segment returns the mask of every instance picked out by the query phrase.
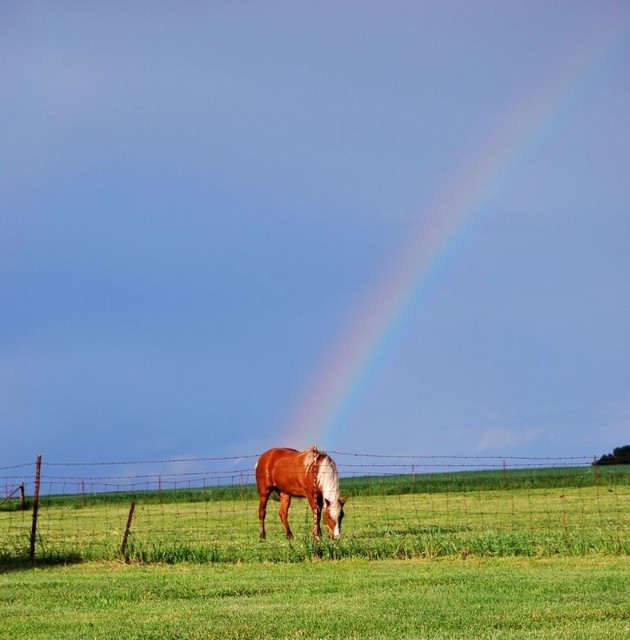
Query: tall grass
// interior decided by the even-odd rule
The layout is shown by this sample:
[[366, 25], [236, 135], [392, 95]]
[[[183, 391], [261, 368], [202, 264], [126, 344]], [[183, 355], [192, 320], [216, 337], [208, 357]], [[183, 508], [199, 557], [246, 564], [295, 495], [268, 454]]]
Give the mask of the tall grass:
[[341, 479], [342, 491], [348, 495], [396, 495], [414, 493], [468, 492], [505, 489], [558, 488], [600, 486], [613, 486], [630, 483], [630, 467], [537, 467], [517, 469], [503, 469], [391, 475], [375, 476], [365, 476]]

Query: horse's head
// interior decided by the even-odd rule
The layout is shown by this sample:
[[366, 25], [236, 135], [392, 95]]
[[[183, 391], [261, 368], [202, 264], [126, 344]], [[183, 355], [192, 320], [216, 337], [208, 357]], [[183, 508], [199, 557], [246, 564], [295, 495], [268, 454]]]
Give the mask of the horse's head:
[[341, 524], [344, 516], [343, 505], [344, 507], [347, 498], [344, 497], [332, 502], [326, 499], [325, 502], [324, 519], [329, 531], [330, 538], [338, 539], [340, 535]]

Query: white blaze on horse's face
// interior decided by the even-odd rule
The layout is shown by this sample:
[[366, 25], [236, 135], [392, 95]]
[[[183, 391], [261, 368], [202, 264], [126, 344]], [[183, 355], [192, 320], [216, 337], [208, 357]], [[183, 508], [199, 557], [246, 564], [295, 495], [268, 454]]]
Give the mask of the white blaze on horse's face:
[[340, 536], [340, 532], [341, 522], [343, 518], [343, 506], [345, 503], [345, 498], [341, 498], [340, 500], [337, 500], [332, 503], [326, 500], [325, 520], [330, 532], [331, 538], [338, 539]]

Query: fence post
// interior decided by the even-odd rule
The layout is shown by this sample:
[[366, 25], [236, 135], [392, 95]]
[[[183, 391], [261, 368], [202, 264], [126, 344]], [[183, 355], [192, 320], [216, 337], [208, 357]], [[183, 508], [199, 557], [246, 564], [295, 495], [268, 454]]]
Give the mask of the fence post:
[[125, 530], [121, 547], [121, 553], [122, 557], [126, 560], [126, 554], [127, 544], [133, 517], [135, 506], [135, 500], [132, 499], [130, 506], [127, 522]]
[[25, 487], [24, 482], [21, 482], [19, 486], [20, 494], [20, 500], [21, 508], [23, 511], [26, 507], [25, 491]]
[[37, 454], [36, 467], [33, 502], [32, 525], [31, 533], [29, 561], [34, 564], [35, 556], [35, 549], [37, 529], [38, 506], [39, 500], [40, 483], [41, 473], [41, 454]]

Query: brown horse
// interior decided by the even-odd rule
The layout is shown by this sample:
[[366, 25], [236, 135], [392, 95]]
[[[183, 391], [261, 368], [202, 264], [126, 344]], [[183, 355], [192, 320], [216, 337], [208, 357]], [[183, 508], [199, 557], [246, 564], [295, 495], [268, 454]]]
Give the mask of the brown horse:
[[313, 536], [321, 537], [320, 519], [322, 512], [331, 537], [339, 538], [345, 498], [339, 498], [339, 479], [335, 463], [329, 455], [317, 449], [316, 444], [302, 451], [288, 448], [273, 448], [260, 455], [255, 468], [259, 502], [260, 537], [264, 540], [266, 533], [264, 524], [267, 502], [272, 492], [280, 491], [280, 517], [287, 539], [293, 537], [288, 521], [288, 512], [292, 497], [306, 497], [313, 513]]

